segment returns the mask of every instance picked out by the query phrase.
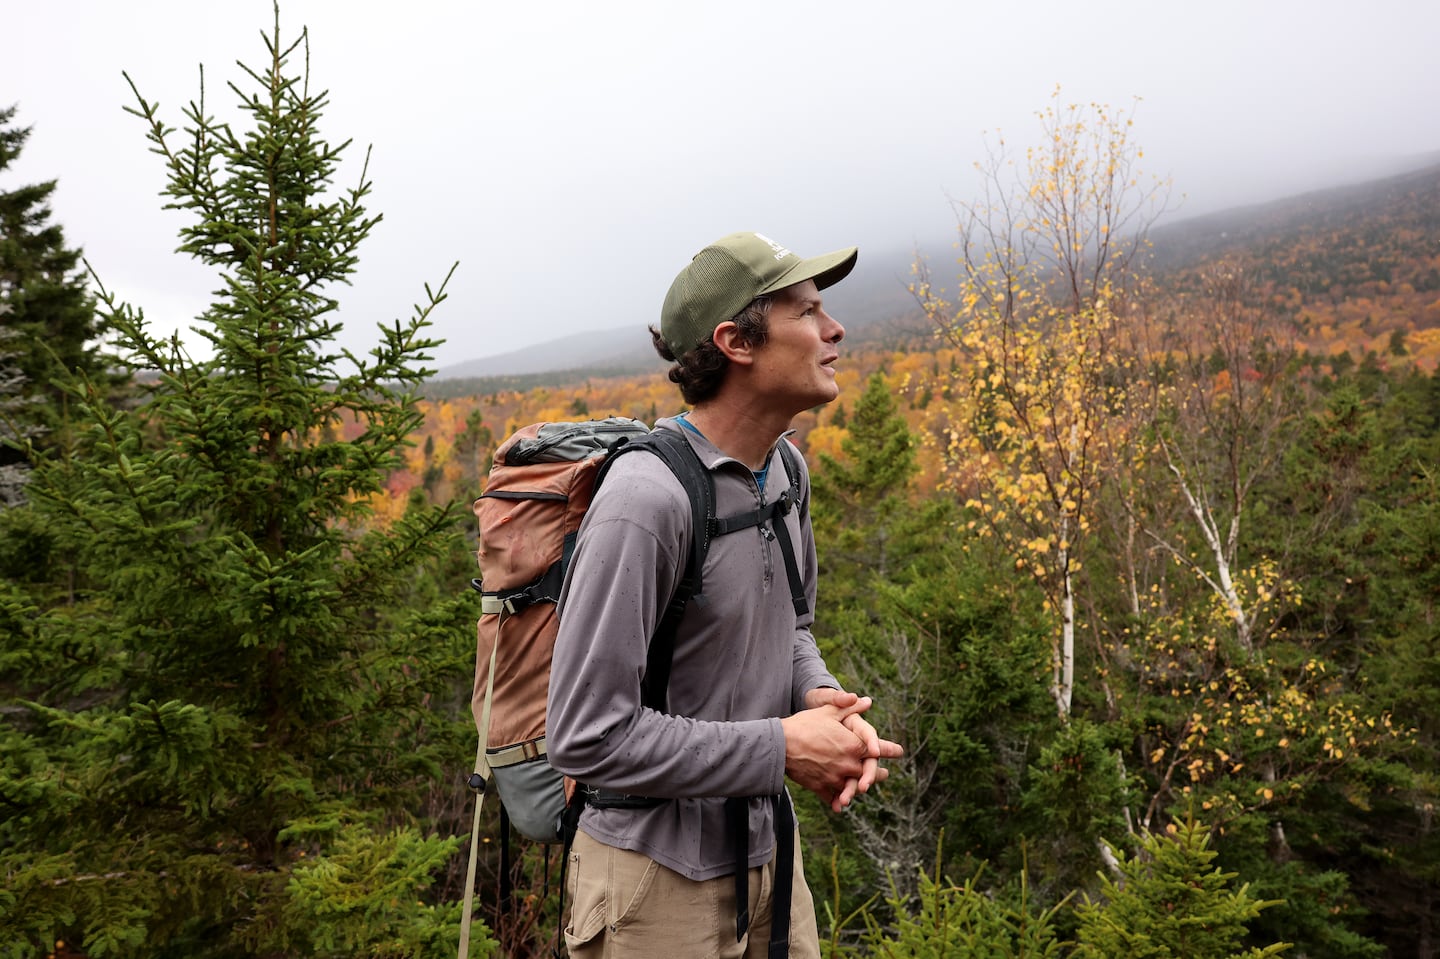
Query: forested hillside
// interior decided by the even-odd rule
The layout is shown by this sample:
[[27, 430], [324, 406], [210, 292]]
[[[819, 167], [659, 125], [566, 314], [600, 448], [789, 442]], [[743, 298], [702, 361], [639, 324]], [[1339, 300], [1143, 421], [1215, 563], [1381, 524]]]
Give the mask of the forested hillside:
[[[1316, 372], [1329, 375], [1360, 365], [1388, 372], [1428, 374], [1440, 369], [1440, 165], [1381, 181], [1315, 193], [1258, 207], [1207, 216], [1155, 229], [1137, 266], [1149, 275], [1156, 303], [1171, 308], [1214, 294], [1217, 274], [1222, 273], [1246, 306], [1262, 313], [1276, 335]], [[403, 471], [392, 476], [392, 489], [405, 490], [424, 485], [443, 498], [461, 481], [473, 489], [486, 467], [486, 450], [524, 422], [621, 413], [649, 420], [673, 410], [678, 397], [657, 360], [655, 373], [616, 376], [578, 370], [539, 372], [509, 377], [431, 380], [421, 386], [427, 420]], [[883, 369], [901, 389], [909, 427], [923, 434], [943, 428], [927, 413], [936, 392], [950, 389], [938, 372], [952, 369], [956, 356], [910, 294], [911, 318], [896, 319], [898, 298], [882, 307], [886, 319], [841, 317], [853, 327], [840, 376], [849, 396], [874, 371]], [[817, 444], [817, 452], [836, 452], [839, 433], [826, 427], [837, 414], [843, 423], [845, 398], [838, 406], [798, 420], [799, 440]], [[921, 487], [930, 488], [938, 479], [936, 463], [922, 452]], [[479, 464], [449, 455], [458, 439], [464, 450], [480, 449]], [[479, 444], [465, 429], [483, 429]], [[1190, 314], [1198, 327], [1207, 322], [1201, 313]]]
[[1440, 169], [1434, 166], [1384, 180], [1311, 194], [1247, 210], [1204, 217], [1158, 233], [1154, 250], [1155, 269], [1178, 291], [1194, 292], [1206, 270], [1219, 261], [1234, 264], [1251, 273], [1252, 293], [1279, 317], [1292, 322], [1304, 348], [1323, 357], [1346, 351], [1358, 360], [1368, 352], [1400, 356], [1414, 353], [1422, 367], [1434, 371], [1440, 351]]

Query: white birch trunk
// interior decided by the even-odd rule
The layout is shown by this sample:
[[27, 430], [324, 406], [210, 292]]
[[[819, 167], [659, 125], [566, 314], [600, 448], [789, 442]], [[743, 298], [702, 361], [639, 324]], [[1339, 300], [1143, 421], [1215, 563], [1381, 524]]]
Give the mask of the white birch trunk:
[[[1180, 491], [1204, 538], [1214, 563], [1214, 576], [1205, 573], [1191, 560], [1181, 554], [1172, 546], [1165, 544], [1173, 555], [1195, 568], [1223, 602], [1235, 626], [1238, 641], [1247, 654], [1254, 653], [1251, 623], [1243, 602], [1234, 584], [1227, 545], [1220, 537], [1218, 527], [1208, 503], [1202, 501], [1191, 488], [1184, 475], [1171, 456], [1167, 445], [1162, 444], [1169, 469], [1176, 478]], [[1235, 515], [1230, 524], [1227, 541], [1232, 550], [1239, 537], [1239, 514], [1241, 503], [1234, 503]]]

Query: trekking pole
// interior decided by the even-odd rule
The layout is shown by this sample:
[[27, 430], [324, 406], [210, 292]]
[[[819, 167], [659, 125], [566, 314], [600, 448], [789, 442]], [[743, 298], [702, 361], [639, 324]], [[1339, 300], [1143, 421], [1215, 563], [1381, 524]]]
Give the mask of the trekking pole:
[[497, 623], [495, 643], [492, 647], [485, 699], [482, 708], [479, 743], [473, 772], [467, 781], [468, 786], [477, 793], [473, 822], [458, 953], [458, 959], [468, 959], [475, 876], [477, 867], [481, 813], [490, 771], [486, 751], [489, 733], [491, 700], [493, 695], [495, 670], [497, 661], [500, 631], [506, 615], [502, 612]]

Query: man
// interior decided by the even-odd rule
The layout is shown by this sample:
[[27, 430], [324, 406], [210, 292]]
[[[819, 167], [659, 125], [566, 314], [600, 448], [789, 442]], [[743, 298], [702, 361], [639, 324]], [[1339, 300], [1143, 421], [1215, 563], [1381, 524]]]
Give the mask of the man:
[[[871, 701], [844, 691], [826, 668], [810, 632], [816, 593], [816, 566], [804, 461], [793, 455], [801, 505], [756, 526], [713, 538], [702, 574], [703, 594], [687, 606], [675, 640], [665, 711], [641, 704], [648, 642], [682, 575], [694, 533], [688, 494], [658, 456], [638, 453], [617, 458], [584, 519], [563, 597], [548, 702], [548, 755], [553, 766], [595, 791], [581, 818], [568, 864], [571, 913], [565, 935], [572, 956], [688, 957], [766, 955], [768, 941], [797, 959], [819, 955], [818, 935], [784, 784], [787, 776], [839, 811], [887, 775], [879, 760], [901, 755], [900, 745], [880, 739], [863, 716]], [[739, 233], [708, 246], [674, 279], [652, 338], [691, 409], [656, 426], [682, 433], [713, 478], [718, 518], [756, 510], [780, 499], [791, 487], [780, 445], [794, 415], [836, 399], [835, 365], [844, 328], [825, 311], [820, 291], [847, 276], [858, 257], [853, 248], [806, 260], [758, 233]]]

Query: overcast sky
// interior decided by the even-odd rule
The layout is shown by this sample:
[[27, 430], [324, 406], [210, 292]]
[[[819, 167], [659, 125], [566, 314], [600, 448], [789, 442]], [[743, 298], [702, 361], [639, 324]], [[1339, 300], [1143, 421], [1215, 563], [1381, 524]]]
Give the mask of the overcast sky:
[[[919, 245], [943, 259], [954, 222], [947, 197], [970, 199], [986, 131], [1000, 130], [1012, 144], [1030, 143], [1057, 84], [1064, 100], [1137, 106], [1134, 131], [1148, 173], [1171, 177], [1185, 216], [1296, 193], [1399, 159], [1440, 150], [1440, 3], [1430, 0], [1211, 0], [1205, 4], [1098, 0], [922, 0], [514, 2], [287, 0], [280, 8], [283, 35], [310, 29], [311, 86], [332, 93], [322, 132], [331, 142], [356, 141], [336, 182], [355, 183], [366, 146], [372, 146], [370, 210], [385, 216], [365, 248], [353, 289], [342, 293], [345, 345], [362, 352], [375, 342], [374, 324], [402, 316], [459, 260], [450, 298], [436, 316], [440, 367], [585, 330], [653, 323], [672, 275], [708, 241], [736, 229], [759, 229], [805, 256], [852, 244], [877, 254]], [[33, 133], [20, 161], [0, 176], [0, 189], [58, 178], [53, 214], [107, 285], [162, 330], [189, 325], [218, 284], [205, 268], [173, 252], [184, 215], [161, 209], [165, 169], [149, 148], [122, 70], [177, 128], [206, 66], [207, 107], [222, 119], [239, 119], [225, 81], [243, 81], [236, 60], [260, 66], [274, 10], [269, 0], [33, 0], [11, 5], [0, 18], [0, 98]]]

